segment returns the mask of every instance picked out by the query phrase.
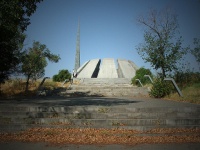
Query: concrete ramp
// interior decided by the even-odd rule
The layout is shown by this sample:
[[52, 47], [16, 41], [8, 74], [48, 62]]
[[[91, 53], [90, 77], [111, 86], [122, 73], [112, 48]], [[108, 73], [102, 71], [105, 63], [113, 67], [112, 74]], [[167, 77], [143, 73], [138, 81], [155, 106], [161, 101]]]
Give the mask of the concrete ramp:
[[136, 73], [137, 67], [133, 62], [122, 59], [119, 59], [117, 60], [118, 64], [118, 72], [122, 75], [119, 77], [124, 78], [132, 78], [134, 77]]
[[98, 76], [96, 75], [98, 72], [100, 63], [100, 59], [94, 59], [92, 60], [91, 60], [87, 63], [86, 64], [84, 67], [85, 68], [81, 70], [78, 75], [77, 78], [92, 78], [96, 76], [94, 75]]
[[117, 70], [116, 69], [114, 59], [110, 58], [106, 58], [104, 59], [103, 59], [99, 72], [98, 76], [96, 77], [99, 78], [118, 78]]

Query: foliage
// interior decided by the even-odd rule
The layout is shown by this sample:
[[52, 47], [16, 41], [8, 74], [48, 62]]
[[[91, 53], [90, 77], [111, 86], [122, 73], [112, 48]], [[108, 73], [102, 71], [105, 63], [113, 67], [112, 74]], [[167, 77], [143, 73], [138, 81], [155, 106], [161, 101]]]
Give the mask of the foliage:
[[195, 38], [193, 43], [194, 43], [195, 48], [193, 49], [191, 49], [191, 55], [192, 53], [195, 57], [197, 62], [200, 63], [200, 39]]
[[132, 84], [134, 84], [138, 85], [138, 81], [137, 83], [136, 79], [139, 79], [142, 83], [143, 84], [151, 83], [150, 82], [149, 78], [144, 77], [144, 75], [150, 75], [151, 79], [153, 76], [150, 70], [148, 69], [146, 69], [142, 67], [143, 68], [141, 68], [136, 71], [136, 75], [135, 76], [132, 80]]
[[1, 66], [0, 75], [1, 83], [8, 79], [9, 76], [15, 71], [17, 66], [20, 62], [20, 58], [23, 44], [25, 37], [23, 33], [26, 29], [29, 24], [30, 24], [30, 20], [29, 17], [35, 12], [37, 7], [36, 4], [42, 1], [43, 0], [29, 0], [31, 1], [23, 0], [10, 0], [12, 1], [5, 0], [1, 0], [0, 3], [0, 51], [1, 49], [0, 62]]
[[59, 70], [59, 73], [53, 76], [53, 81], [56, 82], [61, 82], [67, 79], [71, 79], [71, 75], [68, 70]]
[[168, 83], [164, 81], [160, 78], [158, 78], [154, 81], [153, 86], [150, 92], [149, 93], [151, 97], [160, 98], [162, 98], [169, 95], [171, 92], [172, 86]]
[[159, 12], [155, 10], [150, 11], [150, 12], [146, 18], [144, 17], [139, 18], [138, 21], [140, 23], [146, 27], [146, 29], [144, 33], [144, 39], [145, 43], [141, 44], [137, 49], [138, 52], [142, 57], [145, 61], [150, 63], [154, 69], [161, 69], [162, 73], [162, 78], [166, 77], [166, 73], [174, 70], [177, 68], [176, 63], [186, 52], [186, 49], [185, 49], [181, 47], [182, 41], [182, 37], [177, 37], [176, 39], [176, 35], [178, 32], [178, 27], [177, 16], [173, 14], [167, 9], [164, 10]]
[[27, 53], [24, 54], [22, 58], [22, 72], [26, 77], [27, 79], [26, 90], [28, 90], [29, 79], [31, 78], [36, 80], [44, 76], [45, 70], [43, 69], [47, 66], [47, 62], [46, 58], [51, 61], [54, 62], [58, 62], [60, 58], [58, 55], [51, 54], [49, 49], [44, 44], [40, 44], [37, 40], [37, 42], [34, 41], [33, 43], [33, 47], [32, 48], [28, 48]]

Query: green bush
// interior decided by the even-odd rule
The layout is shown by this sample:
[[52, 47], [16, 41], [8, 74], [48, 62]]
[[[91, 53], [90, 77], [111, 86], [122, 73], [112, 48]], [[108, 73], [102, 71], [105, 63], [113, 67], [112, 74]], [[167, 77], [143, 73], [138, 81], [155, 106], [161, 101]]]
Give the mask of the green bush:
[[68, 70], [60, 70], [59, 73], [53, 76], [53, 81], [56, 82], [62, 82], [67, 79], [71, 80], [69, 79], [71, 79], [71, 75]]
[[134, 78], [132, 78], [132, 84], [139, 85], [138, 81], [135, 80], [138, 79], [142, 82], [142, 84], [146, 85], [144, 84], [150, 83], [152, 82], [148, 79], [150, 78], [144, 77], [144, 75], [150, 75], [152, 79], [153, 76], [150, 70], [148, 69], [146, 69], [142, 67], [143, 68], [138, 69], [136, 72], [136, 74]]
[[59, 80], [58, 77], [57, 73], [56, 75], [53, 76], [53, 81], [56, 82]]
[[172, 88], [173, 88], [171, 84], [166, 82], [167, 81], [164, 81], [160, 78], [158, 78], [154, 81], [153, 86], [149, 94], [150, 94], [151, 97], [160, 98], [167, 96], [171, 93]]

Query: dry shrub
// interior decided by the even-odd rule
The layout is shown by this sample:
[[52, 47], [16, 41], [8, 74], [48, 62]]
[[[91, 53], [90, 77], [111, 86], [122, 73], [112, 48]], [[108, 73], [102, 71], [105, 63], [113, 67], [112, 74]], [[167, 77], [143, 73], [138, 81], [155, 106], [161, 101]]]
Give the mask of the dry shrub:
[[1, 84], [1, 94], [5, 95], [3, 96], [9, 96], [7, 97], [12, 96], [18, 94], [25, 90], [25, 85], [26, 85], [25, 81], [24, 81], [21, 79], [12, 79], [14, 80], [9, 80], [7, 81], [3, 84]]

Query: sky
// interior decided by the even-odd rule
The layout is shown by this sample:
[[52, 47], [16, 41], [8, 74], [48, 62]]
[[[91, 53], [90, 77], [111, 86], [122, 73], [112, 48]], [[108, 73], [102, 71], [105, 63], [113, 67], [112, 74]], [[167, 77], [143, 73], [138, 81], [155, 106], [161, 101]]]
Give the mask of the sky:
[[[151, 64], [145, 62], [137, 52], [136, 48], [143, 42], [144, 29], [142, 25], [138, 24], [137, 20], [139, 16], [144, 15], [144, 16], [152, 9], [160, 10], [169, 7], [178, 15], [178, 19], [180, 35], [183, 37], [183, 46], [193, 45], [193, 38], [200, 38], [200, 0], [44, 0], [43, 2], [39, 3], [36, 11], [30, 18], [31, 23], [28, 27], [25, 33], [27, 37], [25, 41], [25, 48], [31, 47], [33, 42], [34, 41], [38, 41], [43, 44], [45, 44], [52, 53], [60, 56], [61, 60], [57, 63], [48, 62], [48, 65], [45, 69], [45, 76], [51, 77], [59, 72], [59, 70], [66, 69], [71, 72], [73, 71], [75, 63], [76, 39], [78, 27], [78, 23], [80, 20], [80, 63], [82, 64], [89, 60], [99, 58], [101, 59], [106, 58], [114, 58], [115, 60], [119, 58], [133, 61], [138, 67], [144, 67], [156, 72], [150, 65]], [[198, 69], [199, 67], [193, 56], [188, 55], [186, 59], [190, 64], [188, 67]]]

